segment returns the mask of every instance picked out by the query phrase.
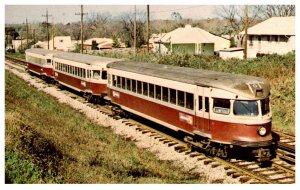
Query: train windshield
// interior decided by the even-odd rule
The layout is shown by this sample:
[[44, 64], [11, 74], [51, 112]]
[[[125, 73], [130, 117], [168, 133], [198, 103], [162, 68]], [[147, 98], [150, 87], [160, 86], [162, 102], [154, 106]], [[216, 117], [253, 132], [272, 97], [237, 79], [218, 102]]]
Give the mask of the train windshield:
[[258, 108], [258, 102], [256, 101], [250, 101], [236, 100], [235, 102], [234, 100], [233, 111], [235, 115], [248, 116], [258, 116], [259, 113]]

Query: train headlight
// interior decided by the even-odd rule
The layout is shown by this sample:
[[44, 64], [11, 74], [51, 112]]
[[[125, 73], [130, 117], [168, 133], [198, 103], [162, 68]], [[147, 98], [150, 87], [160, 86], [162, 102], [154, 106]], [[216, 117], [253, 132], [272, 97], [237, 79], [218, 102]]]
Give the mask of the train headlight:
[[267, 131], [265, 127], [262, 126], [258, 128], [258, 133], [261, 137], [262, 136], [266, 135]]

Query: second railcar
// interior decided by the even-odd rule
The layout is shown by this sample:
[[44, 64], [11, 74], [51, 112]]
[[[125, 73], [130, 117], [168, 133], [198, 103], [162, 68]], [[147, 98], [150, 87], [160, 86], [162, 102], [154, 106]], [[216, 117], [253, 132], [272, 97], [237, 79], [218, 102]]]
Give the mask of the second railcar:
[[84, 93], [84, 96], [94, 100], [99, 101], [107, 94], [107, 64], [112, 62], [121, 61], [118, 59], [96, 56], [79, 54], [75, 53], [64, 53], [62, 54], [58, 54], [53, 56], [54, 70], [54, 74], [55, 80], [59, 83], [72, 89], [76, 91]]

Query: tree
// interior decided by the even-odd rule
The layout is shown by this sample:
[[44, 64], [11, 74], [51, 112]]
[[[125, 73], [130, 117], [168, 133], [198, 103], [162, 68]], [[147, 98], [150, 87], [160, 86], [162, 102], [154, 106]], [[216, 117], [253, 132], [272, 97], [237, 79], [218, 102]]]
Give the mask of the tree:
[[120, 43], [116, 35], [114, 35], [112, 36], [113, 42], [112, 47], [117, 48], [121, 47], [120, 46]]
[[[249, 26], [256, 24], [261, 21], [276, 16], [295, 16], [295, 5], [249, 5], [248, 7], [249, 19], [249, 23], [248, 21]], [[233, 5], [229, 6], [221, 6], [217, 11], [218, 16], [230, 22], [230, 26], [234, 31], [235, 35], [244, 30], [244, 25], [245, 21], [244, 16], [244, 11], [243, 6], [240, 6]]]
[[[228, 21], [228, 22], [230, 26], [229, 27], [236, 36], [237, 34], [245, 29], [244, 7], [242, 6], [231, 5], [229, 6], [221, 6], [221, 7], [218, 11], [218, 15], [222, 18]], [[255, 24], [259, 21], [261, 21], [261, 18], [262, 6], [256, 6], [252, 5], [254, 6], [248, 6], [248, 25], [250, 26]]]
[[172, 20], [179, 21], [183, 20], [182, 19], [182, 17], [179, 12], [172, 12], [171, 15]]
[[263, 16], [266, 18], [270, 18], [276, 16], [282, 17], [291, 16], [295, 16], [295, 5], [266, 5], [268, 6], [263, 6]]
[[[122, 27], [120, 35], [125, 41], [125, 44], [129, 46], [129, 47], [133, 46], [134, 34], [134, 13], [131, 12], [127, 13], [122, 13], [119, 19], [120, 24]], [[145, 12], [141, 11], [137, 11], [136, 32], [136, 37], [137, 47], [139, 47], [144, 44], [146, 43], [145, 34], [145, 28], [146, 21], [145, 16]]]

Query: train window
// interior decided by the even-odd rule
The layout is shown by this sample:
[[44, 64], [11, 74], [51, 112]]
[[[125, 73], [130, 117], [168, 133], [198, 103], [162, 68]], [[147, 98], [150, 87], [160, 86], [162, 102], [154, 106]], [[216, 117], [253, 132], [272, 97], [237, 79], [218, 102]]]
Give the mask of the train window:
[[[90, 78], [90, 74], [88, 69], [87, 72], [87, 78]], [[71, 68], [72, 68], [72, 67], [71, 66]]]
[[213, 105], [213, 111], [216, 113], [220, 114], [224, 114], [228, 115], [230, 112], [230, 101], [231, 100], [227, 99], [214, 98]]
[[132, 86], [132, 91], [135, 92], [136, 92], [136, 80], [131, 80]]
[[177, 105], [184, 107], [184, 102], [185, 102], [184, 98], [184, 94], [186, 94], [182, 91], [179, 91], [178, 89], [177, 94]]
[[143, 95], [148, 96], [148, 83], [144, 82], [143, 83]]
[[116, 86], [117, 82], [116, 80], [116, 76], [114, 75], [112, 75], [112, 85], [115, 86]]
[[82, 75], [81, 75], [84, 79], [85, 77], [85, 69], [82, 69]]
[[79, 68], [79, 77], [82, 77], [82, 68]]
[[193, 110], [194, 108], [194, 95], [191, 93], [186, 93], [186, 108], [189, 109]]
[[149, 96], [153, 98], [154, 98], [154, 85], [153, 84], [149, 84]]
[[121, 88], [125, 89], [126, 83], [125, 82], [125, 78], [123, 77], [121, 77]]
[[258, 114], [258, 102], [256, 101], [249, 101], [235, 100], [233, 106], [233, 112], [235, 115], [250, 116], [257, 116]]
[[203, 108], [203, 105], [202, 96], [199, 96], [198, 99], [199, 104], [197, 105], [199, 106], [198, 108], [201, 112]]
[[207, 97], [205, 97], [205, 112], [209, 112], [209, 98]]
[[157, 85], [155, 85], [155, 98], [161, 100], [161, 86]]
[[51, 65], [51, 59], [47, 59], [47, 64], [50, 65]]
[[121, 77], [119, 76], [117, 76], [117, 87], [119, 87], [120, 89], [121, 85]]
[[172, 89], [170, 89], [170, 103], [177, 105], [176, 104], [176, 90]]
[[100, 70], [93, 70], [93, 79], [100, 79]]
[[269, 113], [270, 112], [269, 99], [270, 98], [266, 98], [266, 99], [261, 100], [261, 107], [262, 115], [265, 115]]
[[162, 93], [163, 101], [168, 102], [168, 101], [169, 93], [168, 95], [169, 91], [168, 88], [164, 87], [162, 87]]
[[102, 74], [101, 78], [104, 80], [108, 79], [107, 78], [107, 71], [106, 70], [102, 70]]
[[142, 82], [141, 81], [137, 81], [137, 93], [141, 94], [142, 92]]
[[131, 79], [126, 79], [126, 85], [127, 83], [126, 88], [127, 90], [131, 91]]

